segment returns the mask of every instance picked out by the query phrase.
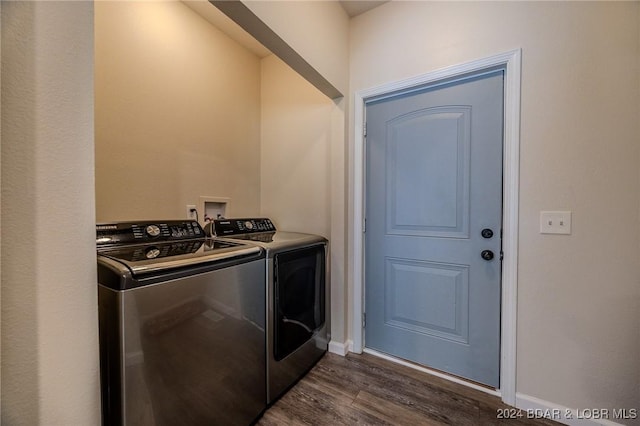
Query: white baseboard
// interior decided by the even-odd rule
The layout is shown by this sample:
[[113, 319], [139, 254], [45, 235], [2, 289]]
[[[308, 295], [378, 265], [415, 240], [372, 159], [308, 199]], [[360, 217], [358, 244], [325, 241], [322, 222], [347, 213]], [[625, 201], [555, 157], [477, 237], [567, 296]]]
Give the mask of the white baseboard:
[[328, 351], [335, 354], [342, 356], [346, 356], [347, 353], [351, 351], [352, 345], [352, 341], [348, 340], [345, 342], [339, 342], [331, 340], [329, 344]]
[[[599, 408], [574, 409], [520, 393], [516, 393], [516, 408], [519, 409], [524, 418], [540, 418], [545, 417], [564, 424], [572, 426], [593, 426], [597, 425], [614, 426], [621, 425], [612, 420], [625, 420], [619, 416], [626, 414], [634, 414], [629, 412], [622, 412]], [[637, 417], [640, 413], [636, 411], [634, 415]]]

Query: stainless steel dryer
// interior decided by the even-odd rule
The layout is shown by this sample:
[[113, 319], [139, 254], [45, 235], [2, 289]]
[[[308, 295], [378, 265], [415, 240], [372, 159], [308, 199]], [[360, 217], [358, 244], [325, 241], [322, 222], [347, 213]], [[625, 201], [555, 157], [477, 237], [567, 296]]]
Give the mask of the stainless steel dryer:
[[97, 225], [100, 356], [103, 425], [248, 425], [266, 409], [265, 374], [265, 252], [257, 246], [205, 238], [202, 228], [194, 221], [160, 221], [156, 222], [123, 222]]
[[266, 250], [267, 324], [267, 400], [270, 404], [307, 372], [327, 351], [329, 338], [329, 287], [326, 283], [327, 269], [327, 240], [321, 236], [309, 234], [278, 231], [271, 220], [264, 218], [252, 219], [227, 219], [214, 221], [215, 234], [219, 240], [249, 243]]

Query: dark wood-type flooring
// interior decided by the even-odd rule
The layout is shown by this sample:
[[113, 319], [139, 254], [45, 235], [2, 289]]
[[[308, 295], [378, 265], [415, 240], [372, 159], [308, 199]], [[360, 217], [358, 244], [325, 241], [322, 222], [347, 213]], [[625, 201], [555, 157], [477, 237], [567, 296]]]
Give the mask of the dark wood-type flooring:
[[527, 419], [526, 411], [523, 418], [497, 419], [498, 411], [509, 407], [503, 404], [499, 398], [368, 354], [350, 354], [344, 357], [329, 353], [301, 380], [266, 411], [257, 424], [263, 426], [308, 425], [405, 425], [409, 426], [426, 425], [482, 425], [507, 424], [516, 426], [527, 425], [557, 425], [557, 423], [544, 419]]

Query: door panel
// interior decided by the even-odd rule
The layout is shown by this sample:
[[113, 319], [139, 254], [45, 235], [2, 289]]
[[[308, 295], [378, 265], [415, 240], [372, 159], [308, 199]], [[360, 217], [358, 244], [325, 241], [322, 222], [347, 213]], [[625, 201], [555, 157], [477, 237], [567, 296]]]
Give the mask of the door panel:
[[[503, 73], [499, 70], [460, 81], [366, 103], [367, 122], [365, 272], [366, 347], [496, 387], [499, 383], [499, 374], [502, 183]], [[488, 261], [481, 257], [482, 250], [491, 250], [495, 257]], [[492, 229], [494, 237], [487, 239], [480, 235], [483, 228]]]
[[[461, 265], [439, 264], [430, 262], [395, 259], [387, 259], [385, 290], [385, 322], [393, 326], [458, 342], [468, 343], [468, 267]], [[417, 299], [424, 301], [420, 306], [412, 302]]]
[[[469, 183], [468, 168], [470, 141], [469, 135], [470, 119], [470, 109], [465, 106], [453, 107], [431, 108], [414, 112], [390, 121], [387, 126], [387, 175], [388, 193], [387, 210], [388, 223], [387, 233], [403, 235], [446, 236], [468, 237]], [[439, 203], [431, 203], [432, 199], [438, 199]]]

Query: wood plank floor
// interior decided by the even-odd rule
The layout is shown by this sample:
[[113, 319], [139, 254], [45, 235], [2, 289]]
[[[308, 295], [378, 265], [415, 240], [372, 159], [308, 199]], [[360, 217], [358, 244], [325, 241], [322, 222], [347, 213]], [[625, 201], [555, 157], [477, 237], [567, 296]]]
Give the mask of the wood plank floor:
[[405, 425], [409, 426], [426, 425], [481, 425], [508, 424], [516, 426], [525, 425], [557, 425], [557, 423], [544, 419], [539, 420], [523, 418], [507, 419], [497, 419], [499, 410], [507, 408], [497, 397], [367, 354], [350, 354], [344, 357], [328, 353], [309, 373], [267, 410], [257, 424], [261, 426], [310, 425]]

